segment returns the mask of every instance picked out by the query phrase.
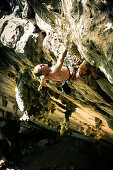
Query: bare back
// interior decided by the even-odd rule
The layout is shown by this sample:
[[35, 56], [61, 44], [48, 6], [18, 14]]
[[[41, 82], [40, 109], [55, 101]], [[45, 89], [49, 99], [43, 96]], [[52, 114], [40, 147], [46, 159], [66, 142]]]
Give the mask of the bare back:
[[61, 69], [57, 70], [56, 71], [55, 67], [54, 65], [51, 69], [51, 70], [49, 74], [46, 78], [48, 79], [46, 80], [50, 80], [61, 81], [69, 79], [69, 73], [68, 68], [63, 66]]

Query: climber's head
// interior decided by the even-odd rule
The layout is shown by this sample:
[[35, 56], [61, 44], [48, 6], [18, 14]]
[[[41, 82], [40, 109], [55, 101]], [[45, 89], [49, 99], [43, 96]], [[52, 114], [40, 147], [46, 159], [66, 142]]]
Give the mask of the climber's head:
[[48, 64], [41, 64], [37, 65], [34, 69], [34, 74], [37, 76], [42, 76], [43, 75], [48, 76], [50, 71], [50, 67], [49, 69]]

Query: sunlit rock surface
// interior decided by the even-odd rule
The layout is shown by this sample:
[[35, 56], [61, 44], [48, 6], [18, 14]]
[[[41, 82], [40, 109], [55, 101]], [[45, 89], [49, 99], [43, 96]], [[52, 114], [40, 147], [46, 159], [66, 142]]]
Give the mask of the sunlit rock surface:
[[[62, 136], [66, 134], [92, 142], [97, 141], [103, 141], [113, 144], [113, 65], [113, 9], [113, 3], [109, 0], [67, 0], [56, 1], [40, 0], [30, 0], [24, 1], [7, 1], [1, 2], [0, 15], [0, 94], [0, 119], [7, 119], [8, 115], [13, 115], [10, 117], [17, 115], [19, 119], [26, 111], [28, 113], [30, 120], [39, 125], [59, 133]], [[37, 89], [39, 85], [40, 79], [35, 77], [33, 73], [34, 66], [40, 63], [46, 63], [50, 66], [54, 65], [64, 49], [64, 47], [67, 47], [68, 53], [63, 65], [72, 66], [77, 57], [84, 59], [92, 65], [96, 67], [96, 69], [102, 75], [97, 81], [91, 74], [80, 81], [68, 81], [71, 91], [70, 96], [64, 93], [61, 86], [63, 82], [56, 82], [48, 81], [46, 86], [39, 93]]]

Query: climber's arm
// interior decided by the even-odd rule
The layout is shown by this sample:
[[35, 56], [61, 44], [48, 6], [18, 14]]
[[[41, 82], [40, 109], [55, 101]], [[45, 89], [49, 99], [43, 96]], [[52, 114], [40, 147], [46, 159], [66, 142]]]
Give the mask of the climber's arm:
[[40, 86], [38, 87], [38, 91], [40, 91], [44, 85], [45, 87], [46, 85], [46, 80], [45, 76], [41, 76]]
[[65, 48], [65, 50], [62, 54], [60, 58], [58, 60], [55, 66], [54, 67], [54, 71], [57, 71], [61, 69], [65, 58], [67, 54], [67, 50]]

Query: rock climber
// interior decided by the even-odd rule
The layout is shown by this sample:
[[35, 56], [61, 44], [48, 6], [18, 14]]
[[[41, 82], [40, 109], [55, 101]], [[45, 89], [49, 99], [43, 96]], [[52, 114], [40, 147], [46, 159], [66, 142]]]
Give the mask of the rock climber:
[[89, 69], [91, 71], [94, 77], [94, 78], [98, 78], [98, 75], [96, 74], [94, 66], [92, 66], [88, 63], [85, 61], [83, 61], [80, 65], [76, 65], [73, 67], [63, 66], [63, 63], [65, 58], [67, 54], [67, 50], [65, 48], [65, 50], [59, 58], [55, 66], [53, 66], [49, 68], [48, 65], [49, 64], [38, 64], [34, 69], [34, 75], [36, 76], [40, 76], [41, 80], [40, 82], [40, 86], [38, 87], [38, 91], [40, 91], [44, 85], [45, 87], [46, 85], [46, 80], [60, 81], [69, 80], [81, 80], [83, 76], [87, 75], [89, 73]]

